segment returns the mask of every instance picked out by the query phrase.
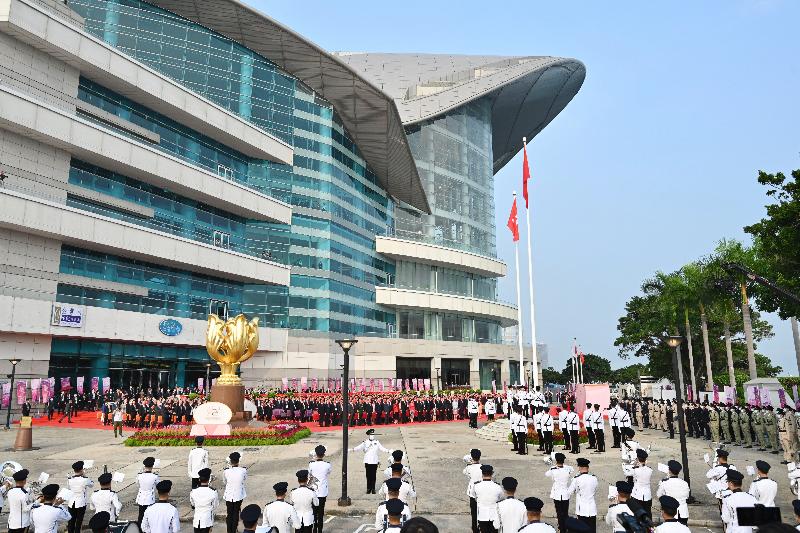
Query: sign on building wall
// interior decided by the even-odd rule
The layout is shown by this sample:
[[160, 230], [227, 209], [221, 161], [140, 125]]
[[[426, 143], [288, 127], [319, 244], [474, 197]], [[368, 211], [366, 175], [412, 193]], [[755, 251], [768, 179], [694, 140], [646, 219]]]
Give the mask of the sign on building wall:
[[182, 327], [181, 323], [176, 320], [172, 319], [164, 319], [159, 324], [159, 329], [161, 333], [167, 336], [178, 336], [182, 331]]
[[54, 304], [52, 308], [51, 321], [51, 325], [55, 326], [79, 328], [83, 326], [83, 308], [78, 306], [71, 306], [59, 304]]

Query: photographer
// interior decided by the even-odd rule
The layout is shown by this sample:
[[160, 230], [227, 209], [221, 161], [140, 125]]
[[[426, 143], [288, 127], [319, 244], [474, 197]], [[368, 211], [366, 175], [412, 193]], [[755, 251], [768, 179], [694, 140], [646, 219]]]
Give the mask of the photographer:
[[685, 525], [679, 522], [676, 517], [678, 513], [679, 502], [674, 498], [666, 495], [660, 497], [659, 500], [661, 507], [661, 512], [663, 523], [654, 529], [656, 533], [689, 533], [690, 529]]

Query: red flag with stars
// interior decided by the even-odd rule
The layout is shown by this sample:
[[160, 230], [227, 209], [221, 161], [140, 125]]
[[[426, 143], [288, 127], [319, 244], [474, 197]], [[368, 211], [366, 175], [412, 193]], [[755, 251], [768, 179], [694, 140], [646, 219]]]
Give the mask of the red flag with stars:
[[519, 240], [518, 212], [517, 209], [516, 197], [515, 196], [512, 206], [510, 214], [507, 225], [512, 233], [514, 242], [520, 241]]
[[528, 186], [528, 182], [530, 179], [530, 173], [527, 153], [525, 144], [523, 142], [523, 156], [524, 154], [523, 163], [523, 196], [525, 200], [526, 208], [529, 208]]

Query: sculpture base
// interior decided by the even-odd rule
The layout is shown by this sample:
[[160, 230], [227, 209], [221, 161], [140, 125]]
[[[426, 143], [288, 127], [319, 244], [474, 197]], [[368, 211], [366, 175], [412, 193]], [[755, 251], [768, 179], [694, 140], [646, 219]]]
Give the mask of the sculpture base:
[[32, 442], [32, 427], [19, 427], [17, 433], [14, 445], [14, 451], [25, 451], [33, 449]]
[[210, 401], [223, 403], [229, 407], [233, 413], [233, 415], [230, 421], [230, 425], [234, 427], [239, 427], [247, 425], [252, 418], [251, 412], [244, 410], [244, 385], [232, 385], [216, 384], [211, 387]]

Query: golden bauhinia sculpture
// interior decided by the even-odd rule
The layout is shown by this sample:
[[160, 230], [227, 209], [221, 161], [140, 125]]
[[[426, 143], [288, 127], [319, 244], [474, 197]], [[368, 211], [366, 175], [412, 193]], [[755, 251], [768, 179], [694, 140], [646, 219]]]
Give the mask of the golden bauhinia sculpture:
[[226, 321], [222, 320], [215, 313], [208, 316], [206, 343], [208, 355], [220, 365], [221, 374], [216, 383], [223, 385], [241, 385], [242, 381], [236, 374], [236, 367], [253, 356], [257, 350], [259, 342], [258, 323], [258, 316], [249, 321], [242, 313]]

